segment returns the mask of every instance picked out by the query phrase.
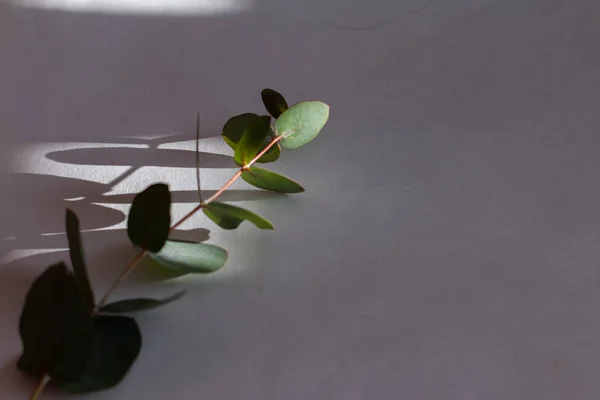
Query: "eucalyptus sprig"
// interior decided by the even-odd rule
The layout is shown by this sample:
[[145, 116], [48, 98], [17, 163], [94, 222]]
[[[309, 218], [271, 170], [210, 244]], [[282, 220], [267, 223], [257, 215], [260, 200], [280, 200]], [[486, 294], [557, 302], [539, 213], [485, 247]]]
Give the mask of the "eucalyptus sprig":
[[301, 102], [289, 107], [282, 95], [272, 89], [264, 89], [261, 94], [266, 110], [271, 115], [241, 114], [228, 120], [222, 131], [223, 140], [234, 150], [234, 160], [240, 169], [215, 194], [206, 200], [200, 196], [199, 204], [174, 224], [171, 220], [171, 194], [167, 185], [163, 183], [154, 184], [135, 196], [127, 220], [128, 239], [140, 251], [97, 302], [88, 277], [78, 218], [72, 210], [66, 210], [66, 229], [72, 268], [61, 262], [48, 267], [33, 283], [26, 297], [19, 325], [23, 351], [17, 365], [19, 369], [38, 378], [39, 383], [30, 399], [38, 399], [47, 384], [53, 384], [71, 393], [87, 393], [107, 389], [116, 385], [124, 378], [137, 358], [142, 346], [142, 335], [134, 318], [118, 314], [148, 310], [179, 299], [186, 292], [179, 292], [163, 299], [139, 298], [108, 302], [114, 291], [145, 257], [150, 257], [166, 268], [183, 274], [194, 273], [211, 273], [223, 267], [227, 260], [227, 250], [214, 245], [171, 239], [170, 234], [200, 210], [211, 220], [223, 229], [235, 229], [246, 220], [261, 229], [274, 229], [272, 223], [250, 210], [216, 201], [239, 177], [257, 188], [282, 193], [299, 193], [305, 189], [290, 178], [254, 165], [278, 161], [282, 149], [297, 149], [307, 144], [317, 136], [329, 119], [329, 106], [319, 101]]

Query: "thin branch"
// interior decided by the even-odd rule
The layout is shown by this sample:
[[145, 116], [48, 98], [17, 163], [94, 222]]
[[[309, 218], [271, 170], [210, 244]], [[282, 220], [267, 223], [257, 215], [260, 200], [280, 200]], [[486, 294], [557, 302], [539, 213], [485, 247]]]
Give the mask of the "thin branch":
[[[225, 184], [225, 185], [206, 201], [203, 201], [173, 225], [170, 229], [171, 232], [180, 226], [202, 208], [214, 201], [226, 190], [241, 176], [243, 172], [247, 170], [284, 137], [278, 136], [271, 141], [268, 145], [249, 162], [238, 170]], [[93, 311], [93, 316], [97, 313], [101, 307], [105, 305], [109, 297], [118, 285], [131, 273], [146, 254], [145, 250], [140, 252], [116, 281], [112, 285], [100, 301], [98, 302]]]
[[121, 282], [129, 275], [146, 254], [145, 250], [139, 252], [135, 258], [119, 277], [111, 286], [102, 298], [96, 305], [93, 310], [92, 315], [97, 314], [100, 309], [105, 305], [109, 297], [115, 289], [119, 284]]
[[220, 195], [236, 181], [241, 175], [244, 169], [240, 169], [233, 175], [227, 183], [212, 196], [205, 202], [205, 205], [210, 203], [217, 199]]
[[50, 381], [51, 379], [49, 375], [44, 374], [40, 380], [40, 381], [34, 392], [30, 398], [30, 400], [37, 400], [40, 396], [47, 385]]
[[283, 136], [277, 136], [259, 153], [246, 165], [242, 167], [242, 171], [249, 168], [255, 163], [275, 145], [281, 140], [285, 137]]

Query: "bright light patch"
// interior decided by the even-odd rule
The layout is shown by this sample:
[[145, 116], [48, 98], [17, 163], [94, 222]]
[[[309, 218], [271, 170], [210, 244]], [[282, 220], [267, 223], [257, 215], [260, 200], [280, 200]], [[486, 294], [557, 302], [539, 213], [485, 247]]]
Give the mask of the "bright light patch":
[[52, 9], [81, 12], [96, 12], [126, 14], [160, 14], [183, 15], [209, 15], [231, 13], [242, 11], [248, 9], [252, 0], [12, 0], [13, 4], [19, 6], [33, 8]]
[[[134, 195], [153, 183], [163, 182], [168, 184], [173, 196], [171, 212], [173, 221], [180, 219], [197, 205], [197, 191], [195, 160], [196, 140], [169, 141], [171, 135], [158, 137], [146, 138], [147, 143], [118, 143], [122, 138], [113, 143], [63, 142], [45, 142], [29, 143], [10, 149], [8, 161], [12, 173], [34, 175], [41, 177], [64, 178], [63, 183], [53, 178], [57, 183], [44, 189], [37, 189], [36, 196], [44, 196], [43, 190], [52, 189], [52, 197], [75, 203], [75, 207], [86, 209], [80, 216], [83, 221], [100, 207], [128, 214]], [[220, 136], [200, 139], [200, 165], [206, 159], [216, 155], [226, 157], [209, 167], [201, 168], [201, 186], [203, 191], [214, 193], [237, 171], [232, 158], [233, 151], [225, 143]], [[0, 265], [42, 254], [65, 251], [65, 248], [50, 248], [57, 242], [66, 244], [65, 232], [44, 232], [35, 240], [44, 243], [38, 248], [16, 248], [27, 245], [28, 237], [0, 237], [5, 249], [10, 248], [13, 240], [18, 241], [12, 250], [0, 255]], [[190, 230], [199, 228], [211, 230], [210, 243], [227, 247], [237, 247], [241, 254], [252, 251], [256, 243], [249, 237], [239, 240], [226, 231], [219, 229], [200, 211], [177, 229]], [[230, 192], [238, 193], [229, 202], [245, 206], [244, 202], [253, 200], [251, 194], [261, 191], [248, 185], [240, 179], [231, 188]], [[128, 223], [125, 218], [118, 223], [108, 222], [104, 226], [82, 231], [84, 242], [88, 241], [88, 234], [96, 247], [101, 240], [91, 232], [125, 230]], [[155, 161], [157, 165], [148, 166], [143, 163], [148, 160]], [[230, 267], [225, 274], [234, 273], [237, 267]], [[81, 151], [90, 157], [74, 157]], [[169, 160], [175, 161], [176, 167], [169, 166]], [[176, 156], [189, 161], [181, 163]], [[143, 152], [149, 152], [149, 157], [143, 156]], [[90, 155], [92, 150], [99, 155]], [[135, 141], [142, 141], [138, 136]], [[125, 263], [131, 260], [121, 260]]]

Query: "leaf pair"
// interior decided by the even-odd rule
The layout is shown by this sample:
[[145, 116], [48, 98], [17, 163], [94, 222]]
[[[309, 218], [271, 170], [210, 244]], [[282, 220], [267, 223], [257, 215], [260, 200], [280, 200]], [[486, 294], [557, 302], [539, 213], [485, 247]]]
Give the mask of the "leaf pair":
[[[167, 184], [153, 184], [135, 197], [128, 218], [128, 233], [130, 240], [134, 246], [147, 250], [152, 258], [165, 267], [180, 273], [209, 273], [220, 269], [225, 263], [227, 259], [227, 251], [217, 246], [207, 244], [173, 240], [169, 239], [171, 217], [170, 213], [171, 203], [171, 196]], [[164, 301], [153, 304], [165, 304]]]
[[321, 131], [328, 119], [329, 115], [329, 105], [318, 101], [307, 101], [298, 103], [288, 108], [287, 102], [281, 94], [271, 89], [264, 89], [261, 94], [262, 100], [267, 110], [276, 120], [274, 127], [275, 135], [282, 137], [281, 141], [281, 146], [287, 149], [297, 149], [311, 142]]
[[[319, 101], [307, 101], [298, 103], [289, 108], [285, 98], [279, 93], [271, 89], [263, 89], [261, 96], [266, 109], [272, 117], [276, 119], [273, 130], [266, 126], [270, 124], [270, 119], [267, 115], [260, 117], [256, 114], [248, 113], [236, 116], [227, 121], [223, 129], [222, 135], [225, 141], [237, 153], [235, 159], [239, 165], [243, 165], [243, 150], [238, 150], [240, 141], [246, 136], [245, 142], [252, 141], [252, 149], [257, 148], [258, 150], [256, 154], [277, 136], [282, 137], [280, 141], [282, 147], [289, 149], [297, 149], [311, 142], [320, 132], [329, 118], [329, 105]], [[263, 163], [275, 161], [279, 158], [280, 150], [278, 143], [257, 161]]]
[[18, 362], [18, 368], [37, 377], [48, 375], [52, 382], [68, 391], [82, 393], [105, 389], [116, 385], [122, 380], [136, 359], [141, 348], [141, 335], [136, 322], [132, 318], [119, 316], [92, 316], [88, 308], [88, 303], [81, 295], [80, 288], [73, 274], [64, 263], [58, 263], [48, 268], [33, 284], [27, 296], [19, 324], [19, 329], [23, 347], [23, 353]]
[[[135, 319], [123, 316], [94, 315], [95, 300], [87, 272], [78, 219], [70, 209], [66, 211], [66, 227], [73, 272], [62, 262], [51, 266], [33, 283], [27, 295], [19, 323], [19, 331], [23, 347], [23, 353], [17, 365], [20, 370], [38, 377], [47, 375], [53, 383], [70, 392], [85, 393], [109, 388], [119, 383], [136, 360], [142, 345], [141, 333]], [[183, 296], [181, 292], [166, 299], [130, 299], [109, 304], [101, 308], [99, 312], [132, 312], [153, 308], [175, 300]]]
[[52, 382], [68, 391], [82, 393], [100, 390], [112, 387], [121, 381], [137, 358], [142, 345], [140, 329], [134, 319], [121, 316], [103, 316], [93, 315], [95, 300], [87, 272], [78, 219], [75, 213], [67, 209], [66, 216], [66, 227], [73, 272], [62, 262], [51, 266], [33, 283], [27, 295], [20, 319], [19, 328], [23, 346], [23, 354], [18, 362], [18, 368], [36, 376], [48, 375]]
[[279, 93], [271, 89], [265, 89], [260, 93], [266, 109], [275, 120], [274, 128], [270, 128], [270, 117], [253, 114], [244, 114], [231, 118], [224, 126], [222, 135], [224, 139], [234, 150], [234, 160], [240, 166], [246, 166], [241, 177], [248, 183], [262, 189], [283, 193], [297, 193], [305, 191], [298, 183], [282, 175], [254, 166], [247, 167], [254, 159], [256, 155], [278, 137], [278, 142], [256, 161], [265, 162], [275, 161], [279, 156], [279, 142], [284, 147], [290, 149], [298, 148], [310, 142], [316, 137], [327, 121], [329, 113], [329, 106], [321, 102], [312, 101], [299, 103], [289, 108], [285, 98]]

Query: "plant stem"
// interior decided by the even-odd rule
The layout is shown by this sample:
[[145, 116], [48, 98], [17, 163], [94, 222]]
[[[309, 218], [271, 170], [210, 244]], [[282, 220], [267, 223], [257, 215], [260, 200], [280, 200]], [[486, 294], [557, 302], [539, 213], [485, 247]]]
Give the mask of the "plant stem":
[[[237, 180], [241, 176], [243, 172], [247, 170], [263, 156], [268, 151], [281, 140], [284, 136], [277, 136], [268, 145], [249, 162], [238, 170], [225, 184], [222, 188], [218, 190], [215, 194], [205, 201], [201, 201], [199, 205], [194, 208], [178, 221], [170, 228], [171, 232], [181, 225], [190, 218], [197, 212], [204, 207], [215, 200]], [[114, 282], [106, 293], [94, 308], [92, 315], [95, 315], [107, 302], [109, 297], [118, 285], [131, 273], [146, 254], [145, 250], [140, 252], [116, 281]]]
[[48, 375], [44, 374], [34, 392], [30, 398], [30, 400], [37, 400], [51, 379]]
[[129, 275], [146, 254], [146, 250], [144, 250], [139, 252], [135, 258], [112, 285], [102, 298], [96, 305], [93, 310], [92, 315], [96, 315], [100, 308], [104, 306], [108, 300], [109, 297], [115, 289], [119, 284], [121, 282]]
[[227, 182], [227, 183], [212, 196], [204, 202], [202, 202], [188, 213], [171, 227], [171, 231], [175, 230], [175, 229], [181, 225], [190, 218], [197, 212], [201, 209], [205, 207], [210, 203], [214, 201], [226, 190], [242, 175], [243, 171], [247, 170], [255, 163], [272, 147], [280, 141], [283, 137], [280, 136], [275, 138], [259, 153], [249, 162], [238, 170]]
[[206, 205], [215, 200], [228, 188], [240, 177], [243, 171], [243, 169], [239, 169], [232, 177], [228, 182], [204, 203], [204, 205]]

